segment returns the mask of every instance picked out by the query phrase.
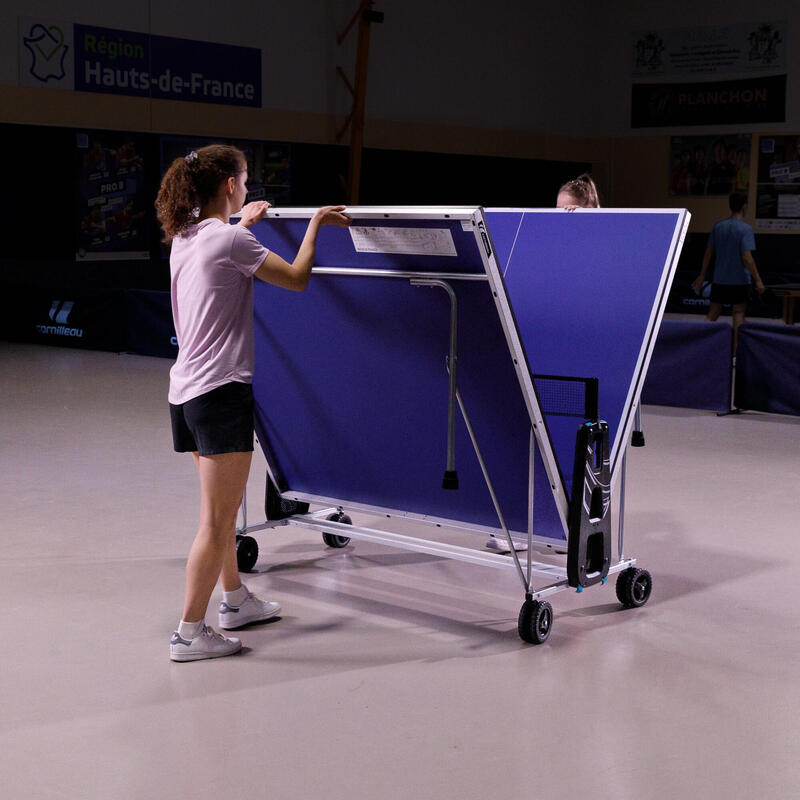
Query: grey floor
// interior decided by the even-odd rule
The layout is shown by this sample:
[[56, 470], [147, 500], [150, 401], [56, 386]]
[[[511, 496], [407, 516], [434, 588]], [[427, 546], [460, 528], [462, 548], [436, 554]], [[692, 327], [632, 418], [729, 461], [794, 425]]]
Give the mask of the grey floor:
[[[0, 532], [0, 577], [6, 609], [0, 624], [0, 798], [252, 798], [454, 798], [800, 798], [800, 618], [797, 589], [800, 560], [797, 481], [800, 464], [800, 420], [753, 414], [720, 418], [709, 412], [645, 407], [646, 448], [630, 451], [625, 548], [654, 574], [653, 598], [642, 610], [620, 610], [612, 586], [554, 596], [555, 626], [546, 645], [523, 645], [515, 628], [522, 595], [516, 575], [357, 542], [341, 552], [324, 547], [316, 534], [285, 528], [258, 535], [262, 553], [249, 587], [283, 602], [282, 619], [242, 633], [243, 655], [194, 665], [168, 661], [168, 641], [181, 607], [184, 562], [197, 519], [197, 486], [190, 459], [171, 452], [165, 400], [169, 361], [141, 357], [0, 343]], [[264, 489], [264, 465], [257, 456], [250, 484], [252, 519]]]

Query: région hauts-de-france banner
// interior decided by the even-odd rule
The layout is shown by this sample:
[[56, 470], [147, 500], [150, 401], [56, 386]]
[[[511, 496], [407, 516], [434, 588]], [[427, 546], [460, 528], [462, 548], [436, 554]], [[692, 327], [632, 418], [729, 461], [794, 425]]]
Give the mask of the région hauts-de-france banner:
[[261, 107], [261, 49], [220, 44], [63, 22], [44, 18], [19, 18], [19, 85], [185, 101]]

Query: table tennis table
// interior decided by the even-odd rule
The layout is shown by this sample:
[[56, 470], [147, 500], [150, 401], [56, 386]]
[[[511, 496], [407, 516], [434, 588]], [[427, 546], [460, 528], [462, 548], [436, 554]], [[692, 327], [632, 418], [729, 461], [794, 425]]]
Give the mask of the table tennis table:
[[[549, 596], [570, 588], [581, 591], [616, 576], [617, 597], [626, 607], [642, 606], [650, 596], [652, 576], [623, 551], [625, 458], [650, 357], [690, 218], [683, 209], [594, 209], [569, 213], [549, 208], [351, 207], [352, 227], [320, 229], [311, 283], [305, 293], [292, 293], [256, 281], [254, 308], [256, 364], [253, 380], [256, 434], [267, 463], [266, 522], [248, 526], [246, 504], [237, 537], [240, 568], [252, 567], [258, 555], [254, 532], [285, 524], [319, 532], [325, 545], [336, 548], [361, 540], [518, 573], [524, 594], [517, 627], [522, 639], [538, 645], [549, 637], [554, 617]], [[271, 209], [251, 230], [265, 246], [291, 261], [296, 253], [314, 208]], [[463, 533], [470, 547], [353, 524], [348, 512], [422, 523]], [[505, 543], [508, 556], [482, 549], [487, 535]], [[612, 496], [618, 502], [616, 557], [612, 558]]]

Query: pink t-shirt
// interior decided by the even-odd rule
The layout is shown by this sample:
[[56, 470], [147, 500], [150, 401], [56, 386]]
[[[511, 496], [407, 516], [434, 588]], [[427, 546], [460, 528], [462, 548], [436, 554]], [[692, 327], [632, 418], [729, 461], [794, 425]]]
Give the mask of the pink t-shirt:
[[193, 226], [173, 240], [170, 259], [172, 310], [179, 348], [178, 357], [170, 372], [169, 403], [180, 404], [229, 382], [251, 383], [254, 362], [253, 309], [253, 275], [264, 260], [268, 252], [247, 228], [240, 225], [229, 225], [216, 218], [208, 218]]

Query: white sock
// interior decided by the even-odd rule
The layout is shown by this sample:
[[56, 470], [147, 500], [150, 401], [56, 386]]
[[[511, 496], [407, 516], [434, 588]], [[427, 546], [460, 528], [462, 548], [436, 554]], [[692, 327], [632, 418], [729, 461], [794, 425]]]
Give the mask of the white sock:
[[246, 600], [249, 593], [245, 585], [243, 583], [237, 590], [230, 592], [223, 591], [223, 598], [224, 602], [233, 607], [238, 607]]
[[177, 631], [180, 637], [187, 641], [192, 639], [199, 635], [203, 628], [205, 620], [201, 620], [196, 622], [188, 622], [181, 619]]

